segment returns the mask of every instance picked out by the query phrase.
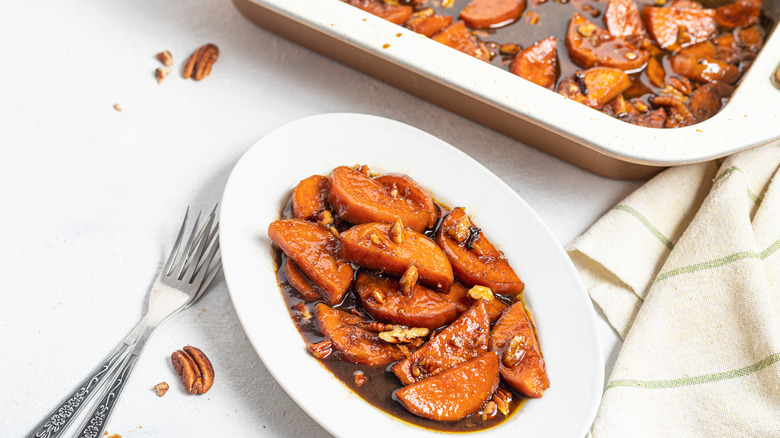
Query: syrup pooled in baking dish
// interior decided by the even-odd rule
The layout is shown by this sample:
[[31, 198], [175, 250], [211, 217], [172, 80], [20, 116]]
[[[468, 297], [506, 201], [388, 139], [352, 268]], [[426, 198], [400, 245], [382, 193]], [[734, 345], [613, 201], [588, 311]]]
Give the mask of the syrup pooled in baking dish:
[[486, 62], [504, 68], [517, 75], [626, 122], [645, 127], [666, 128], [689, 126], [711, 118], [726, 104], [743, 75], [757, 55], [776, 20], [762, 4], [762, 0], [393, 0], [341, 0], [347, 3], [417, 32]]
[[528, 398], [540, 398], [550, 384], [532, 318], [523, 301], [524, 285], [503, 255], [482, 232], [463, 207], [449, 209], [434, 201], [432, 195], [408, 176], [399, 174], [371, 175], [367, 166], [336, 167], [330, 176], [313, 175], [299, 182], [280, 219], [269, 225], [268, 233], [276, 249], [277, 277], [288, 311], [310, 353], [362, 399], [387, 413], [405, 421], [429, 429], [456, 432], [476, 431], [496, 426], [518, 411]]

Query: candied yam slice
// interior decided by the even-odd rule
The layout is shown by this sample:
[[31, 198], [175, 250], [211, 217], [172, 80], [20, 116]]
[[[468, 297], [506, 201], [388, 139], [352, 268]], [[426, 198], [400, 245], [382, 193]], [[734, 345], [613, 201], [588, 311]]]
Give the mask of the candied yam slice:
[[558, 39], [552, 36], [538, 41], [531, 46], [517, 54], [509, 68], [512, 73], [532, 82], [538, 85], [553, 90], [559, 74], [559, 70], [556, 47]]
[[689, 102], [689, 106], [694, 115], [699, 121], [703, 121], [715, 115], [721, 108], [723, 99], [728, 97], [734, 92], [734, 87], [724, 83], [718, 82], [702, 85], [692, 93]]
[[549, 380], [539, 344], [530, 321], [521, 302], [516, 302], [506, 310], [493, 327], [491, 332], [490, 349], [498, 354], [501, 360], [499, 367], [501, 376], [511, 388], [526, 396], [536, 398], [541, 397], [543, 393], [549, 386]]
[[457, 317], [458, 309], [456, 305], [439, 294], [419, 285], [414, 286], [410, 295], [403, 294], [398, 279], [368, 273], [362, 270], [358, 273], [355, 283], [355, 290], [359, 296], [364, 309], [374, 318], [381, 321], [413, 327], [423, 327], [431, 329], [435, 329], [449, 323]]
[[499, 362], [498, 356], [492, 352], [485, 352], [479, 356], [440, 374], [399, 389], [394, 394], [395, 398], [412, 413], [418, 416], [438, 421], [455, 421], [460, 420], [478, 411], [490, 398], [498, 386], [499, 380], [498, 366]]
[[[372, 222], [380, 222], [393, 223], [399, 218], [404, 225], [416, 231], [424, 231], [428, 226], [432, 212], [427, 209], [431, 206], [418, 203], [414, 199], [403, 196], [403, 191], [394, 197], [390, 192], [390, 188], [371, 178], [349, 167], [341, 166], [333, 170], [330, 179], [330, 189], [328, 195], [328, 201], [334, 211], [340, 218], [355, 224], [360, 224]], [[417, 184], [410, 177], [411, 183]]]
[[328, 208], [327, 197], [330, 182], [328, 178], [320, 175], [313, 175], [299, 182], [293, 191], [292, 200], [292, 209], [294, 217], [306, 220], [310, 219]]
[[315, 314], [321, 333], [330, 340], [335, 350], [341, 353], [346, 360], [350, 362], [372, 366], [383, 365], [402, 359], [404, 355], [395, 345], [386, 343], [379, 338], [377, 334], [358, 326], [359, 324], [369, 322], [355, 315], [330, 307], [323, 303], [317, 303], [315, 307]]
[[525, 0], [471, 0], [461, 11], [459, 17], [469, 27], [478, 29], [491, 28], [495, 28], [510, 24], [518, 19], [521, 15], [525, 7]]
[[302, 295], [307, 302], [316, 301], [321, 299], [321, 294], [318, 288], [307, 278], [305, 276], [289, 258], [286, 258], [284, 265], [284, 270], [288, 283]]
[[622, 37], [636, 35], [640, 35], [644, 33], [644, 28], [639, 10], [636, 4], [633, 0], [609, 0], [604, 15], [604, 21], [606, 29], [612, 36]]
[[398, 25], [402, 25], [409, 19], [412, 14], [413, 10], [412, 6], [406, 5], [396, 5], [374, 0], [345, 0], [345, 2], [349, 4], [379, 17]]
[[420, 34], [431, 37], [452, 23], [453, 17], [448, 15], [440, 15], [436, 14], [427, 17], [413, 18], [407, 24], [410, 29]]
[[[476, 301], [473, 297], [469, 295], [469, 288], [465, 287], [461, 283], [456, 281], [450, 288], [445, 298], [455, 303], [461, 313], [473, 305]], [[485, 300], [485, 308], [490, 321], [493, 322], [499, 318], [503, 312], [508, 306], [504, 302], [499, 299], [494, 297], [492, 300]]]
[[390, 189], [391, 196], [401, 196], [414, 204], [422, 207], [428, 214], [428, 219], [427, 228], [433, 228], [436, 224], [438, 217], [436, 208], [431, 194], [410, 177], [406, 175], [391, 173], [374, 178], [377, 182]]
[[698, 57], [682, 52], [674, 55], [670, 59], [670, 65], [673, 71], [690, 79], [702, 82], [725, 82], [731, 84], [735, 83], [740, 78], [741, 74], [738, 68], [731, 64], [710, 58]]
[[406, 385], [413, 383], [442, 372], [479, 355], [488, 350], [488, 337], [490, 326], [484, 300], [479, 300], [448, 326], [436, 334], [425, 344], [405, 359], [393, 365], [392, 372]]
[[734, 33], [735, 44], [738, 48], [748, 52], [751, 56], [755, 56], [762, 47], [764, 40], [764, 31], [760, 26], [755, 25], [745, 28], [740, 28], [735, 30]]
[[271, 239], [295, 264], [302, 271], [304, 275], [322, 290], [325, 301], [332, 305], [339, 303], [350, 286], [354, 272], [350, 264], [346, 261], [339, 257], [339, 240], [328, 230], [318, 224], [298, 219], [275, 221], [269, 225], [268, 234]]
[[663, 87], [665, 82], [665, 78], [666, 74], [663, 67], [659, 61], [654, 57], [649, 59], [646, 71], [647, 76], [651, 84], [657, 87]]
[[717, 30], [717, 24], [714, 17], [714, 10], [708, 9], [675, 7], [674, 4], [670, 7], [645, 7], [642, 11], [643, 20], [648, 33], [660, 47], [673, 51], [685, 46], [705, 41], [714, 36]]
[[640, 69], [645, 65], [649, 57], [649, 52], [636, 47], [625, 38], [612, 36], [606, 31], [588, 20], [580, 14], [575, 12], [567, 27], [565, 43], [570, 57], [574, 63], [584, 68], [588, 68], [596, 66], [606, 66], [628, 71]]
[[464, 22], [459, 20], [443, 29], [432, 37], [433, 40], [448, 46], [480, 60], [488, 62], [489, 58], [488, 50], [471, 32], [466, 26]]
[[578, 71], [572, 76], [561, 81], [558, 88], [559, 93], [573, 100], [593, 108], [598, 109], [602, 108], [606, 103], [630, 87], [632, 82], [629, 76], [621, 70], [607, 67], [596, 67], [583, 71]]
[[409, 229], [403, 231], [402, 243], [398, 243], [391, 238], [390, 232], [393, 225], [382, 223], [368, 223], [354, 226], [340, 234], [342, 252], [344, 258], [358, 265], [369, 269], [380, 270], [390, 275], [401, 276], [412, 263], [418, 270], [420, 283], [441, 291], [448, 290], [453, 281], [453, 274], [450, 262], [442, 250], [430, 239], [424, 235]]
[[746, 27], [756, 24], [761, 14], [762, 3], [761, 0], [739, 0], [727, 5], [721, 6], [715, 9], [714, 17], [718, 24], [727, 28]]
[[[515, 294], [523, 291], [524, 285], [501, 252], [497, 250], [478, 228], [470, 220], [461, 206], [454, 209], [442, 222], [436, 239], [449, 260], [456, 278], [463, 283], [470, 286], [477, 285], [489, 287], [494, 293], [507, 294]], [[457, 241], [454, 237], [462, 227], [471, 231], [469, 237]], [[466, 233], [470, 232], [461, 230]]]

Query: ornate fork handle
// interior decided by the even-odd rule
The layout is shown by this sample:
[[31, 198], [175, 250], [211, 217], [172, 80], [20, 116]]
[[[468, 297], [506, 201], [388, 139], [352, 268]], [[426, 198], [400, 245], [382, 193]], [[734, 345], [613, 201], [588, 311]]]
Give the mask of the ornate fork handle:
[[127, 355], [137, 339], [142, 326], [140, 322], [108, 355], [98, 367], [94, 369], [92, 373], [82, 381], [74, 391], [70, 394], [41, 421], [25, 438], [56, 438], [62, 434], [70, 423], [87, 403], [109, 378], [112, 371]]

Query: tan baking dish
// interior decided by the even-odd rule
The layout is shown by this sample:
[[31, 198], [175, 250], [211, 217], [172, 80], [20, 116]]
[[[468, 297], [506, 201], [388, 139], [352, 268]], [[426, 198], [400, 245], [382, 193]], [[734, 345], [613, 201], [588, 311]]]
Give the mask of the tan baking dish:
[[[774, 31], [727, 105], [714, 117], [696, 125], [674, 129], [653, 129], [628, 124], [572, 101], [558, 94], [521, 79], [506, 71], [478, 60], [346, 4], [335, 0], [232, 0], [239, 11], [256, 24], [351, 67], [534, 147], [597, 174], [618, 179], [646, 179], [665, 167], [705, 161], [721, 157], [780, 138], [780, 93], [772, 78], [780, 60], [780, 36]], [[778, 4], [765, 1], [765, 8], [777, 8]]]

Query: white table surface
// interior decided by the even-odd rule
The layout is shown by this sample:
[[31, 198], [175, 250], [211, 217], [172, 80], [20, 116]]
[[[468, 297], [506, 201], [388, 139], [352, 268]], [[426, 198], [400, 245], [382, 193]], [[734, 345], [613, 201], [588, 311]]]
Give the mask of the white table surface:
[[[308, 115], [332, 112], [366, 113], [395, 119], [432, 133], [474, 157], [510, 185], [540, 214], [564, 246], [641, 183], [611, 180], [588, 173], [382, 83], [258, 28], [239, 14], [230, 1], [111, 1], [81, 0], [36, 2], [8, 0], [0, 3], [0, 225], [2, 230], [0, 316], [0, 437], [23, 436], [89, 372], [141, 317], [143, 299], [174, 237], [187, 204], [206, 209], [219, 200], [232, 166], [255, 141], [282, 124]], [[108, 432], [130, 437], [231, 436], [312, 437], [329, 435], [291, 400], [270, 375], [246, 339], [221, 275], [212, 290], [195, 306], [164, 324], [150, 341], [108, 426]], [[198, 346], [212, 359], [217, 373], [214, 388], [204, 396], [186, 394], [169, 362], [170, 353], [186, 345]], [[201, 82], [181, 79], [180, 68], [184, 59], [206, 41], [220, 46], [220, 56], [210, 76]], [[167, 48], [177, 61], [172, 74], [159, 86], [154, 78], [155, 54]], [[616, 336], [599, 316], [605, 358], [609, 369], [620, 346]], [[164, 380], [172, 385], [168, 394], [159, 399], [151, 387]]]

